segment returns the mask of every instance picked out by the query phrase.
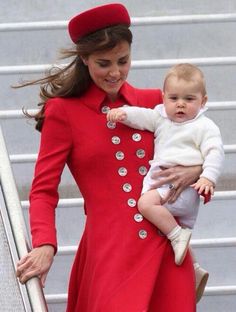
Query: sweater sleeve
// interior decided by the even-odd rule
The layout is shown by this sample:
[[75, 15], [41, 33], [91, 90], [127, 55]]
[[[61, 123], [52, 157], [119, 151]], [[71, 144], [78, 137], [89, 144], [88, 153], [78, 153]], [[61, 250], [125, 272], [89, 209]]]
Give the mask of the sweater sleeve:
[[224, 159], [224, 150], [220, 132], [219, 128], [214, 124], [215, 123], [208, 118], [207, 128], [205, 129], [200, 147], [204, 160], [203, 167], [203, 171], [200, 177], [205, 177], [214, 183], [216, 183], [221, 173], [223, 165]]
[[61, 177], [62, 172], [67, 161], [70, 151], [72, 143], [72, 138], [70, 128], [66, 116], [66, 114], [62, 106], [59, 99], [52, 99], [47, 102], [45, 109], [45, 118], [41, 135], [40, 147], [38, 157], [35, 168], [35, 172], [30, 194], [30, 222], [33, 248], [42, 245], [49, 244], [54, 246], [56, 252], [57, 248], [57, 244], [55, 220], [55, 209], [57, 205], [59, 197], [58, 192], [58, 187]]
[[130, 127], [141, 130], [147, 130], [153, 132], [155, 132], [160, 116], [157, 110], [148, 108], [129, 106], [125, 106], [121, 108], [121, 109], [125, 111], [127, 115], [127, 119], [123, 122], [121, 122]]

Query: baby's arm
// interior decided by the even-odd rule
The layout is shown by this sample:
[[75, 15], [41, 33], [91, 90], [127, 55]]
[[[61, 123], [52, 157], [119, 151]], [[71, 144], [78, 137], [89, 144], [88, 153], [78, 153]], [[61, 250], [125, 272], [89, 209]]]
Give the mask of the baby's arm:
[[132, 106], [123, 106], [123, 107], [112, 109], [108, 112], [107, 117], [108, 121], [117, 122], [121, 122], [126, 125], [132, 128], [142, 130], [147, 130], [153, 132], [155, 132], [160, 119], [160, 115], [158, 111], [154, 109], [150, 109], [142, 107]]
[[208, 179], [204, 177], [202, 177], [198, 179], [196, 183], [192, 184], [191, 187], [193, 187], [197, 192], [198, 190], [198, 194], [206, 194], [206, 195], [210, 193], [212, 196], [214, 193], [214, 188], [215, 186], [213, 182]]
[[220, 131], [216, 124], [210, 119], [206, 118], [205, 127], [202, 128], [201, 141], [199, 145], [201, 153], [204, 159], [203, 165], [202, 166], [203, 170], [199, 178], [204, 178], [210, 180], [215, 186], [223, 168], [224, 156], [224, 149]]
[[115, 108], [110, 110], [109, 110], [107, 114], [107, 120], [113, 122], [121, 122], [126, 120], [127, 119], [127, 115], [125, 111], [120, 108]]

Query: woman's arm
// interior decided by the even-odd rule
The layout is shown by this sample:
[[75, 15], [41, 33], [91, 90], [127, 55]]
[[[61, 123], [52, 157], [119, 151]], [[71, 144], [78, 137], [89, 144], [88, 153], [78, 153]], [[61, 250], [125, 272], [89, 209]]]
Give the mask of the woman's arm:
[[152, 178], [157, 182], [152, 185], [154, 189], [155, 188], [162, 186], [160, 185], [168, 184], [172, 185], [172, 189], [170, 189], [168, 196], [169, 197], [164, 200], [169, 202], [167, 203], [172, 203], [176, 201], [182, 191], [197, 181], [202, 171], [202, 167], [200, 165], [198, 166], [185, 167], [183, 166], [177, 166], [163, 170], [153, 173]]
[[71, 131], [67, 120], [67, 116], [60, 102], [52, 100], [47, 103], [45, 114], [46, 115], [42, 131], [41, 138], [39, 155], [35, 167], [35, 173], [30, 194], [30, 206], [29, 210], [30, 216], [30, 225], [32, 237], [32, 241], [33, 249], [18, 262], [16, 274], [22, 284], [34, 276], [38, 276], [44, 286], [47, 274], [50, 268], [57, 249], [56, 227], [55, 220], [55, 209], [59, 198], [58, 191], [58, 186], [60, 182], [61, 175], [71, 149], [72, 141]]

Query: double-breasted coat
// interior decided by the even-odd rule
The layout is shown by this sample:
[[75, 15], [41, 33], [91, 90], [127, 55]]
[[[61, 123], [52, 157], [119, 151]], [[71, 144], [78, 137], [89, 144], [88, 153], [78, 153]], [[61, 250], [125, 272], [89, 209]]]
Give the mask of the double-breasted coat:
[[134, 130], [122, 124], [107, 123], [106, 114], [108, 109], [126, 104], [139, 106], [152, 107], [162, 102], [161, 91], [137, 89], [126, 83], [122, 87], [117, 101], [110, 102], [103, 91], [93, 84], [85, 94], [79, 98], [55, 98], [48, 101], [46, 105], [44, 126], [42, 131], [40, 149], [30, 196], [30, 218], [33, 246], [51, 244], [56, 247], [55, 210], [58, 200], [57, 190], [63, 168], [67, 164], [80, 190], [85, 202], [86, 223], [83, 235], [72, 268], [69, 286], [67, 312], [195, 312], [194, 276], [191, 258], [188, 254], [183, 264], [179, 267], [175, 265], [173, 252], [166, 237], [160, 235], [156, 227], [143, 218], [137, 209], [137, 201], [140, 195], [143, 179], [149, 167], [149, 161], [153, 155], [153, 134], [147, 131]]

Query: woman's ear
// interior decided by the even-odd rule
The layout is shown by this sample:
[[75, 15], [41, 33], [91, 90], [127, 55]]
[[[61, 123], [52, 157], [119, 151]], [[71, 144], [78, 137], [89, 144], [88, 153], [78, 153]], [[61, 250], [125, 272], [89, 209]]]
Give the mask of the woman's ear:
[[86, 67], [87, 65], [87, 58], [83, 57], [81, 57], [82, 61], [83, 62]]

